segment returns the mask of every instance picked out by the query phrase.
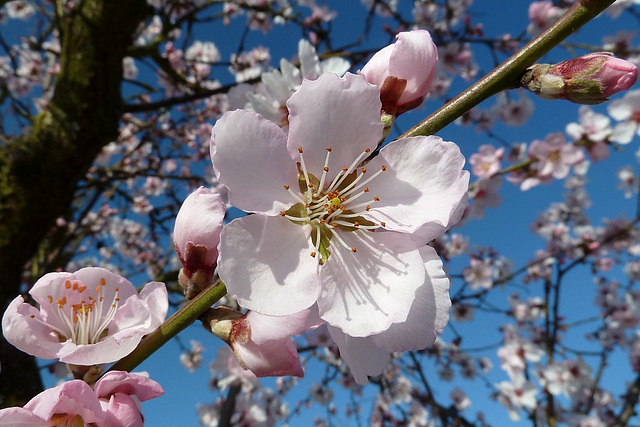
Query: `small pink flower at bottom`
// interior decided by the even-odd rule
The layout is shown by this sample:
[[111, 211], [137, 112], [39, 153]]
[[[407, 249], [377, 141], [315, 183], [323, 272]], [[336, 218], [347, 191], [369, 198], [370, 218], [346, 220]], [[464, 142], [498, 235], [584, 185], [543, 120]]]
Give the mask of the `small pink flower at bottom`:
[[58, 426], [79, 427], [89, 425], [100, 427], [143, 427], [143, 419], [139, 409], [139, 403], [163, 395], [164, 391], [160, 385], [143, 374], [132, 374], [121, 371], [111, 371], [97, 381], [93, 389], [83, 380], [74, 380], [46, 390], [31, 399], [23, 408], [15, 407], [0, 410], [0, 426]]
[[164, 395], [164, 391], [160, 384], [152, 380], [144, 373], [130, 373], [123, 371], [112, 371], [107, 373], [96, 382], [94, 389], [100, 404], [105, 413], [105, 427], [143, 427], [144, 423], [140, 410], [139, 403]]
[[104, 422], [106, 416], [95, 393], [88, 384], [81, 380], [74, 380], [43, 391], [28, 402], [23, 408], [13, 407], [0, 410], [0, 426], [62, 426], [82, 426], [94, 423], [98, 425]]
[[529, 154], [537, 160], [534, 166], [540, 177], [547, 177], [551, 176], [556, 179], [564, 179], [569, 173], [570, 167], [580, 162], [585, 158], [582, 149], [572, 144], [567, 144], [564, 135], [558, 132], [547, 135], [546, 140], [534, 140], [529, 147]]
[[39, 309], [24, 302], [23, 296], [19, 296], [11, 302], [2, 319], [3, 334], [10, 343], [26, 353], [45, 359], [58, 358], [62, 362], [80, 365], [92, 365], [117, 361], [134, 350], [142, 337], [155, 329], [163, 322], [168, 310], [167, 290], [163, 283], [153, 282], [146, 284], [139, 294], [131, 283], [122, 277], [102, 268], [88, 267], [73, 273], [49, 273], [39, 279], [29, 292], [39, 305]]

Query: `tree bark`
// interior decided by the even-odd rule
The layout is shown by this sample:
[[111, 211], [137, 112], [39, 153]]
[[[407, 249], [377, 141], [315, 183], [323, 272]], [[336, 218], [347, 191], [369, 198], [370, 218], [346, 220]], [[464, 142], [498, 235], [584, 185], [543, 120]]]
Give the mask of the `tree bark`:
[[[25, 265], [36, 253], [57, 218], [69, 210], [78, 182], [82, 180], [101, 148], [117, 137], [119, 119], [122, 113], [121, 83], [122, 79], [122, 62], [138, 25], [151, 11], [144, 0], [80, 0], [72, 11], [65, 10], [65, 1], [57, 0], [55, 19], [61, 42], [60, 72], [57, 76], [53, 98], [44, 111], [35, 118], [32, 128], [25, 134], [0, 147], [0, 275], [2, 282], [0, 289], [0, 310], [4, 311], [10, 301], [20, 293], [22, 271]], [[25, 355], [10, 345], [2, 338], [0, 345], [0, 407], [22, 405], [43, 387], [33, 358]]]

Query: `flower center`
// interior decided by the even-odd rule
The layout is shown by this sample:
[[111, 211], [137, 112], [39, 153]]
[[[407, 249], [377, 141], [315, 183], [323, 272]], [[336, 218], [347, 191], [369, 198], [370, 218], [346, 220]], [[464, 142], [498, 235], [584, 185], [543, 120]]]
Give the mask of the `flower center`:
[[48, 311], [49, 317], [46, 322], [31, 315], [32, 318], [57, 332], [61, 340], [65, 341], [70, 338], [77, 345], [95, 344], [107, 335], [108, 331], [107, 327], [115, 316], [119, 303], [119, 287], [115, 288], [113, 300], [107, 301], [104, 296], [107, 285], [105, 278], [101, 278], [100, 283], [95, 290], [95, 296], [86, 292], [87, 288], [81, 281], [66, 280], [64, 286], [68, 293], [75, 293], [82, 298], [79, 303], [74, 304], [68, 303], [67, 296], [55, 300], [50, 294], [48, 297], [51, 309]]
[[379, 228], [387, 226], [383, 221], [377, 224], [361, 216], [371, 209], [372, 204], [381, 200], [378, 196], [371, 197], [368, 184], [388, 169], [384, 165], [374, 173], [368, 173], [366, 168], [359, 166], [370, 153], [370, 149], [366, 149], [353, 161], [349, 167], [342, 167], [330, 183], [326, 181], [328, 174], [332, 148], [328, 147], [320, 180], [308, 171], [304, 160], [302, 147], [299, 147], [298, 180], [300, 195], [293, 191], [289, 185], [285, 185], [284, 189], [289, 192], [297, 202], [289, 209], [280, 213], [284, 217], [299, 225], [309, 224], [312, 228], [311, 238], [315, 249], [310, 255], [314, 257], [319, 254], [319, 261], [322, 265], [327, 260], [330, 253], [328, 249], [330, 241], [334, 237], [341, 245], [355, 253], [357, 248], [349, 246], [339, 234], [338, 230], [349, 232], [360, 230], [374, 231]]

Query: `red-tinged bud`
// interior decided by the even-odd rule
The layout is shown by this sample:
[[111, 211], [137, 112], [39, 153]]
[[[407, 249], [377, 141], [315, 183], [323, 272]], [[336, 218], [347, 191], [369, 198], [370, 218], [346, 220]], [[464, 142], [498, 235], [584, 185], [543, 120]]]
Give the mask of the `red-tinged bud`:
[[291, 337], [315, 328], [323, 323], [318, 314], [316, 308], [307, 309], [289, 316], [266, 316], [253, 311], [242, 314], [225, 307], [216, 307], [209, 310], [205, 316], [204, 322], [213, 334], [222, 339], [229, 344], [242, 367], [251, 371], [258, 377], [288, 375], [302, 377], [304, 373], [301, 366], [296, 348]]
[[435, 76], [438, 57], [437, 50], [428, 31], [424, 30], [398, 33], [396, 43], [388, 46], [377, 52], [361, 70], [361, 74], [365, 77], [366, 81], [379, 87], [381, 91], [382, 108], [388, 114], [399, 114], [420, 105], [431, 89], [432, 83]]
[[[173, 234], [174, 247], [184, 267], [181, 271], [180, 283], [189, 294], [197, 294], [202, 286], [206, 286], [211, 279], [215, 269], [218, 253], [218, 247], [225, 211], [225, 206], [219, 195], [201, 186], [186, 198], [177, 215]], [[192, 284], [196, 284], [198, 289], [190, 289]]]
[[536, 64], [529, 68], [521, 79], [522, 86], [546, 99], [565, 99], [575, 103], [584, 104], [598, 104], [608, 100], [608, 97], [623, 90], [629, 89], [637, 80], [638, 70], [636, 66], [629, 62], [615, 57], [611, 54], [606, 52], [597, 52], [553, 65], [549, 64]]

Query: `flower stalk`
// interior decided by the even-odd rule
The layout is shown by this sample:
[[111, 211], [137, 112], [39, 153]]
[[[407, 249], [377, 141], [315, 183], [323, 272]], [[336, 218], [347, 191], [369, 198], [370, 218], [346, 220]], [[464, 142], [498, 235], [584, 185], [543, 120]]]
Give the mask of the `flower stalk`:
[[216, 302], [226, 295], [227, 291], [225, 285], [218, 280], [208, 286], [205, 290], [188, 302], [141, 342], [135, 350], [127, 356], [114, 364], [108, 371], [120, 370], [123, 371], [130, 371], [134, 369], [155, 351], [191, 324], [204, 313]]
[[611, 5], [616, 0], [579, 0], [552, 26], [528, 43], [500, 65], [473, 85], [418, 124], [403, 134], [400, 138], [422, 135], [433, 135], [478, 104], [503, 90], [517, 87], [521, 77], [528, 67], [561, 42]]

